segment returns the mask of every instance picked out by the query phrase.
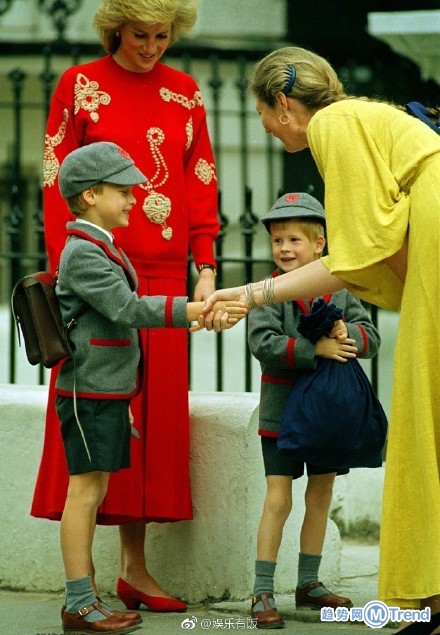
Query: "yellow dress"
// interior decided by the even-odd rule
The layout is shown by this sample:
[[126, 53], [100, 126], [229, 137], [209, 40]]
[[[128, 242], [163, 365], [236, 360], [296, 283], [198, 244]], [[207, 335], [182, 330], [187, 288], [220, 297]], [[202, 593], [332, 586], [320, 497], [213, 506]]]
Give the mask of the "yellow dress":
[[[392, 606], [423, 608], [421, 599], [440, 594], [440, 384], [438, 376], [440, 371], [440, 138], [424, 123], [389, 105], [349, 98], [316, 112], [308, 127], [309, 145], [324, 182], [329, 254], [322, 260], [332, 273], [347, 281], [352, 292], [370, 302], [387, 309], [400, 310], [399, 330], [396, 345], [380, 541], [379, 598]], [[400, 249], [409, 228], [408, 272], [404, 287], [382, 261]]]

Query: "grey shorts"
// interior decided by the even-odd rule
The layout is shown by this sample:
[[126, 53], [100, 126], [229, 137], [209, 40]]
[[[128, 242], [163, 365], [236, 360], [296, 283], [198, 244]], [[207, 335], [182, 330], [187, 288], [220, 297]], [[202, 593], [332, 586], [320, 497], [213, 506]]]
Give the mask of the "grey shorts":
[[307, 470], [307, 475], [316, 475], [332, 473], [339, 475], [347, 474], [350, 469], [339, 469], [330, 467], [314, 466], [307, 463], [295, 461], [287, 457], [282, 456], [278, 453], [277, 446], [277, 439], [273, 437], [267, 437], [261, 436], [262, 450], [266, 476], [273, 475], [290, 476], [294, 479], [300, 478], [304, 473], [305, 466]]
[[56, 408], [61, 424], [61, 430], [65, 451], [69, 474], [74, 475], [93, 471], [116, 472], [123, 468], [130, 468], [130, 444], [131, 428], [128, 416], [129, 400], [92, 399], [76, 398], [78, 419], [84, 434], [90, 454], [91, 460], [89, 459], [81, 433], [74, 412], [73, 397], [56, 396]]

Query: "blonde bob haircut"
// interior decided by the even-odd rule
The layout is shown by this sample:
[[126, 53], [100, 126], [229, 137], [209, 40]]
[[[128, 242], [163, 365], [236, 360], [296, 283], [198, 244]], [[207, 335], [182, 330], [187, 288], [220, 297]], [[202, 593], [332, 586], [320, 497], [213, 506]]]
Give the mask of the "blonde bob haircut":
[[[90, 207], [84, 198], [82, 192], [66, 199], [68, 207], [72, 214], [76, 216], [80, 216], [86, 212]], [[90, 187], [95, 194], [102, 194], [104, 190], [104, 183], [100, 182]]]
[[[309, 108], [320, 108], [341, 100], [348, 98], [338, 77], [336, 72], [324, 58], [308, 50], [298, 47], [284, 47], [269, 54], [255, 65], [249, 88], [256, 97], [271, 108], [275, 106], [277, 93], [284, 93], [288, 97], [295, 98]], [[296, 75], [293, 84], [289, 80], [293, 71]]]
[[198, 0], [103, 0], [93, 20], [93, 25], [107, 53], [112, 54], [116, 52], [121, 42], [117, 32], [120, 27], [128, 22], [141, 23], [151, 26], [160, 24], [171, 25], [170, 45], [174, 43], [194, 26], [197, 18]]
[[319, 236], [323, 236], [325, 239], [325, 230], [324, 225], [317, 220], [315, 220], [305, 217], [291, 217], [293, 218], [279, 219], [275, 219], [269, 222], [269, 232], [272, 236], [272, 231], [285, 228], [288, 226], [289, 222], [293, 222], [297, 223], [300, 229], [311, 242], [317, 240]]

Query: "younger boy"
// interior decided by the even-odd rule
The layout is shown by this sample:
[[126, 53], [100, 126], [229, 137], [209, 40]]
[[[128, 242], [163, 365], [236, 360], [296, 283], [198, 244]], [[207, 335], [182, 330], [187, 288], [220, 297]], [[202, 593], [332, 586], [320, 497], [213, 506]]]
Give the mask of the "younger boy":
[[[297, 331], [301, 313], [310, 313], [313, 298], [262, 306], [250, 312], [248, 320], [248, 339], [251, 352], [261, 363], [262, 370], [259, 423], [267, 487], [267, 491], [258, 532], [256, 574], [252, 602], [252, 618], [257, 621], [257, 628], [282, 628], [285, 622], [277, 610], [273, 596], [275, 567], [284, 525], [292, 509], [292, 480], [302, 477], [305, 464], [280, 456], [277, 451], [277, 441], [282, 413], [298, 371], [315, 368], [317, 356], [344, 362], [357, 356], [369, 359], [376, 354], [380, 344], [380, 338], [361, 302], [345, 289], [324, 297], [325, 303], [330, 301], [343, 310], [343, 320], [336, 322], [330, 337], [323, 337], [314, 345]], [[308, 481], [305, 496], [305, 514], [301, 530], [297, 586], [295, 594], [297, 607], [308, 606], [318, 609], [325, 607], [352, 607], [351, 600], [328, 591], [318, 580], [318, 575], [335, 475], [349, 472], [332, 468], [330, 454], [328, 468], [321, 468], [307, 464]], [[325, 217], [323, 208], [316, 199], [306, 193], [291, 193], [283, 195], [261, 220], [270, 234], [273, 258], [278, 269], [271, 275], [277, 276], [307, 264], [321, 256], [325, 245]]]
[[[142, 621], [138, 612], [113, 612], [95, 596], [90, 579], [91, 553], [97, 510], [105, 496], [110, 474], [130, 465], [129, 447], [131, 428], [129, 417], [129, 403], [137, 389], [137, 371], [140, 355], [137, 330], [142, 327], [187, 327], [189, 321], [196, 320], [203, 308], [203, 302], [188, 302], [187, 297], [137, 297], [137, 276], [125, 254], [116, 247], [110, 230], [128, 225], [130, 211], [135, 202], [131, 186], [147, 181], [128, 154], [114, 143], [100, 142], [81, 147], [68, 155], [60, 167], [59, 182], [61, 193], [78, 220], [67, 224], [67, 241], [60, 259], [58, 284], [56, 290], [64, 323], [68, 323], [83, 306], [88, 305], [69, 332], [73, 356], [62, 363], [56, 383], [57, 407], [70, 477], [66, 501], [61, 521], [61, 547], [66, 576], [66, 606], [62, 617], [64, 633], [130, 633]], [[229, 305], [225, 310], [231, 312], [224, 325], [236, 323], [246, 311]]]

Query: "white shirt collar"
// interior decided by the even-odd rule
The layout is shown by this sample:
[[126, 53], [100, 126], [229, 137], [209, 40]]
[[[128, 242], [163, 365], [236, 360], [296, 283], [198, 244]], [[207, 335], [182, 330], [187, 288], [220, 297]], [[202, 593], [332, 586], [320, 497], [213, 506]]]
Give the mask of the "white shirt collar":
[[114, 237], [110, 232], [99, 226], [84, 219], [82, 219], [78, 218], [76, 222], [90, 225], [96, 228], [105, 234], [111, 241], [113, 244], [114, 238]]

